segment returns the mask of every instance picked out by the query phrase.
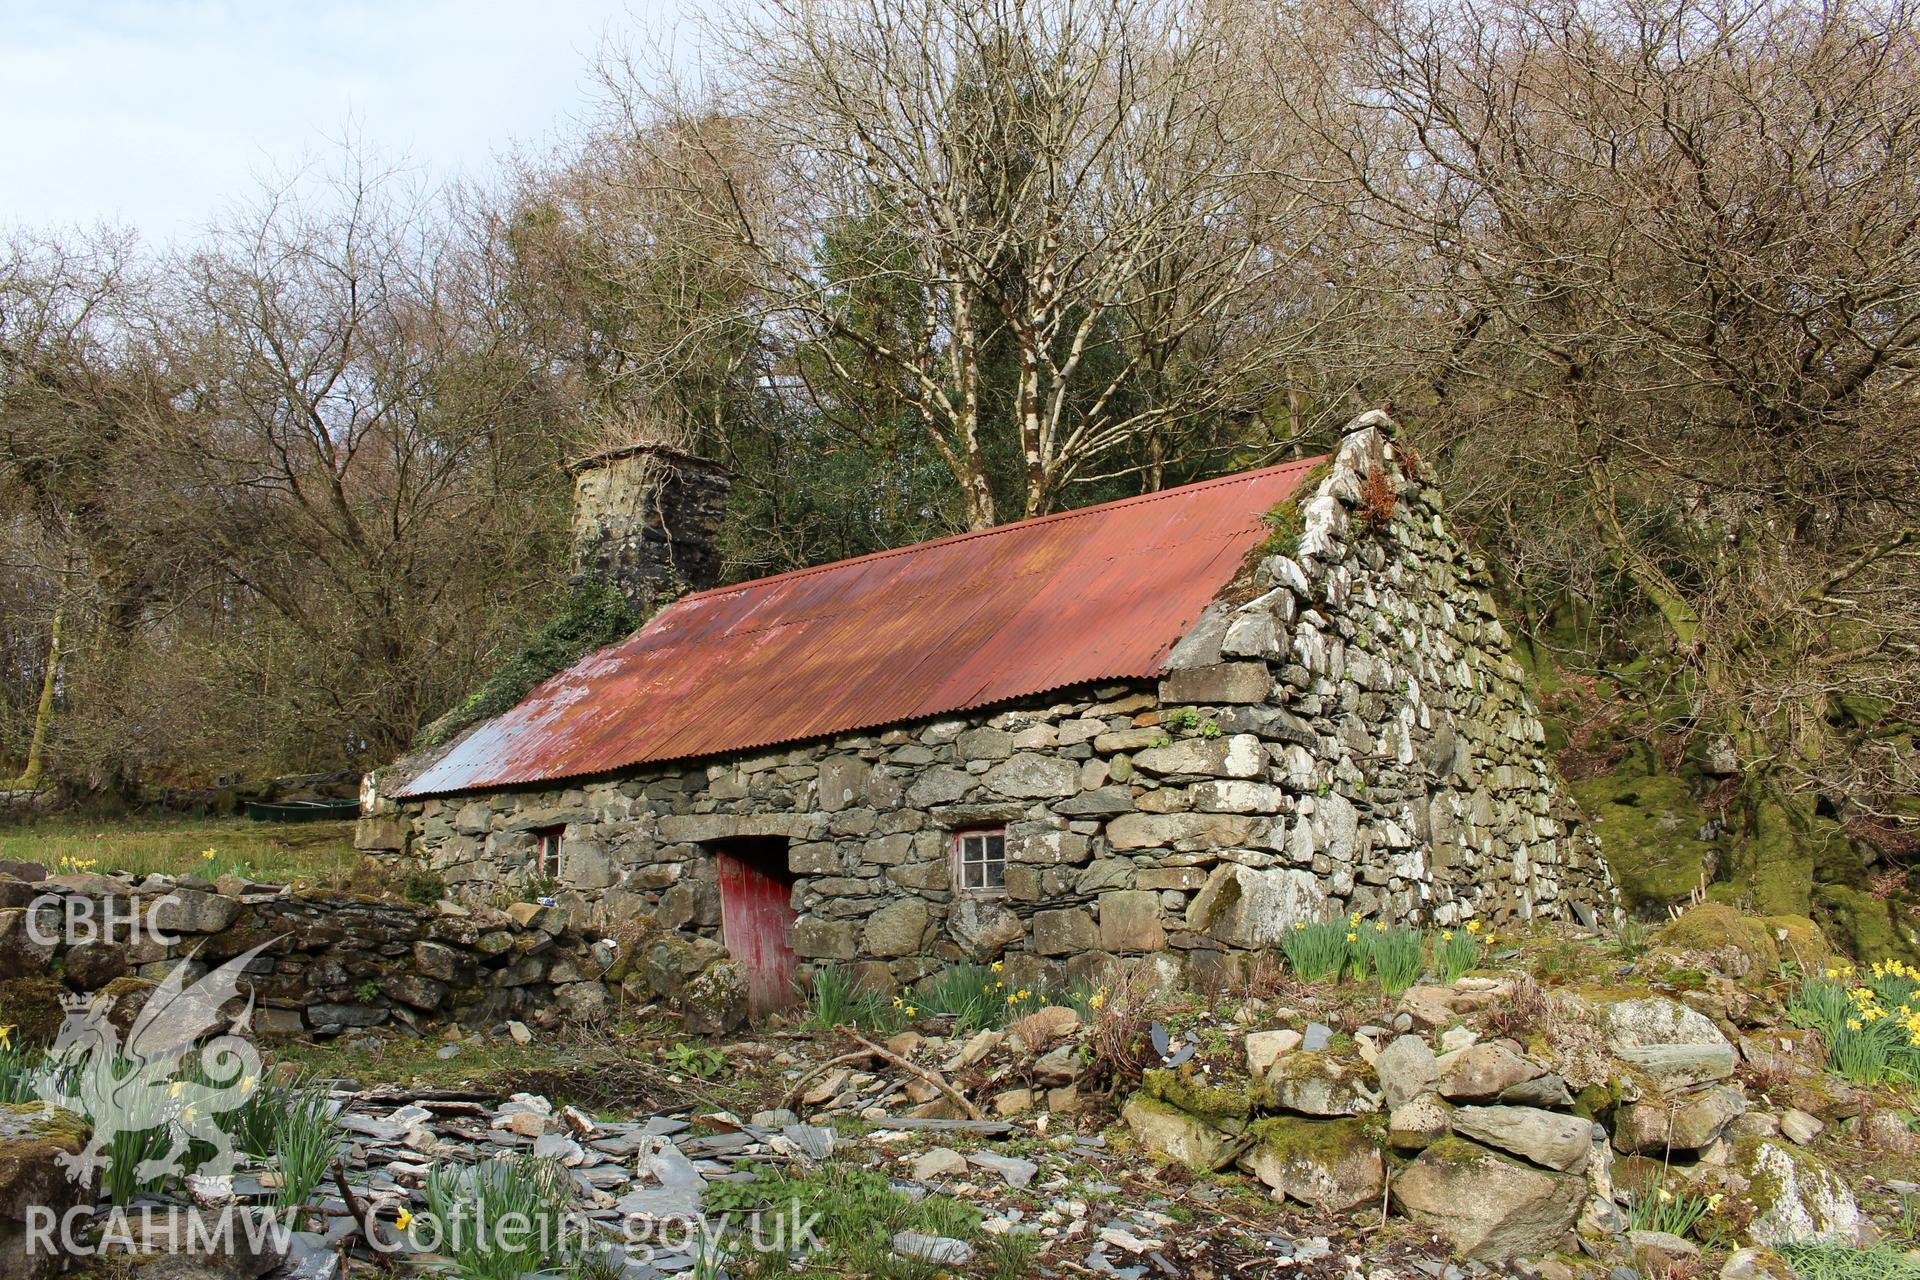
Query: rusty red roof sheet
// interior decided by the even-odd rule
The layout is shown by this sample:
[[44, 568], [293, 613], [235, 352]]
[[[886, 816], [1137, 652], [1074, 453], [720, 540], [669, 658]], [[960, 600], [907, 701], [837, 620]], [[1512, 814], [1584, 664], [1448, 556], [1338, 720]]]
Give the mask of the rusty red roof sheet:
[[656, 762], [718, 755], [961, 711], [1089, 682], [1157, 676], [1170, 650], [1235, 572], [1263, 531], [1260, 516], [1293, 492], [1317, 458], [973, 532], [695, 594], [672, 604], [627, 640], [593, 654], [541, 685], [516, 707], [480, 727], [396, 793], [412, 797], [550, 782]]

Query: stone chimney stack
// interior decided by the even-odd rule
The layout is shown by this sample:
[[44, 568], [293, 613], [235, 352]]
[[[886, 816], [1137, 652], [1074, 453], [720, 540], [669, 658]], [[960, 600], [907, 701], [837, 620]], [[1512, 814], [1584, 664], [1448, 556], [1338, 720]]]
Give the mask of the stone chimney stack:
[[730, 473], [719, 464], [658, 444], [639, 444], [602, 452], [574, 463], [572, 580], [577, 584], [595, 576], [614, 584], [636, 610], [645, 615], [678, 596], [717, 585], [721, 560], [718, 540], [730, 489]]

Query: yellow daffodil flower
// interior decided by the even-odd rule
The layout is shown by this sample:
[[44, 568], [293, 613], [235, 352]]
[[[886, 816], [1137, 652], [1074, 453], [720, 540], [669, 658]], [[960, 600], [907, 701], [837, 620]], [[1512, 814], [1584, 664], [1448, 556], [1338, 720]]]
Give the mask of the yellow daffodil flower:
[[1454, 936], [1453, 931], [1449, 930], [1443, 930], [1440, 938], [1444, 942], [1450, 942]]
[[415, 1216], [404, 1206], [399, 1209], [396, 1219], [396, 1228], [403, 1232], [408, 1231]]
[[11, 1050], [13, 1035], [17, 1025], [11, 1024], [0, 1026], [0, 1050]]
[[1468, 933], [1478, 933], [1481, 928], [1481, 923], [1477, 920], [1469, 921], [1465, 926]]
[[1346, 936], [1346, 941], [1351, 942], [1358, 942], [1358, 934], [1350, 931]]

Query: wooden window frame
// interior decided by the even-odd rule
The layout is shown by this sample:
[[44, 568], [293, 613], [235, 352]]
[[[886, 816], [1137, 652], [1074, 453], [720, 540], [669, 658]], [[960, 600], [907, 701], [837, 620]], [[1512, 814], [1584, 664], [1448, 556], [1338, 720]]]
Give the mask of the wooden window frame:
[[534, 867], [536, 877], [557, 882], [560, 880], [561, 860], [561, 847], [565, 829], [563, 825], [536, 830], [533, 834], [536, 841]]
[[[1006, 828], [1002, 825], [956, 829], [951, 834], [950, 850], [952, 882], [958, 895], [977, 898], [1001, 898], [1006, 896], [1005, 877], [1007, 864], [1006, 847]], [[970, 886], [967, 872], [969, 866], [980, 867], [982, 884]], [[967, 842], [982, 841], [979, 857], [969, 861]], [[992, 879], [990, 872], [996, 863], [999, 871], [999, 884], [986, 883]], [[993, 849], [997, 840], [997, 854]]]

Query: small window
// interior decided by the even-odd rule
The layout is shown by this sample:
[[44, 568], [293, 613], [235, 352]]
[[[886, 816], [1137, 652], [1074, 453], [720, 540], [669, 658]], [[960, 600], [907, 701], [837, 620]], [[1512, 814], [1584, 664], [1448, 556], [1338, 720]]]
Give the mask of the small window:
[[536, 849], [535, 870], [537, 877], [548, 880], [559, 880], [561, 861], [560, 855], [563, 827], [553, 827], [536, 831]]
[[962, 892], [993, 894], [1004, 892], [1006, 861], [1004, 827], [957, 832], [954, 836], [955, 880]]

